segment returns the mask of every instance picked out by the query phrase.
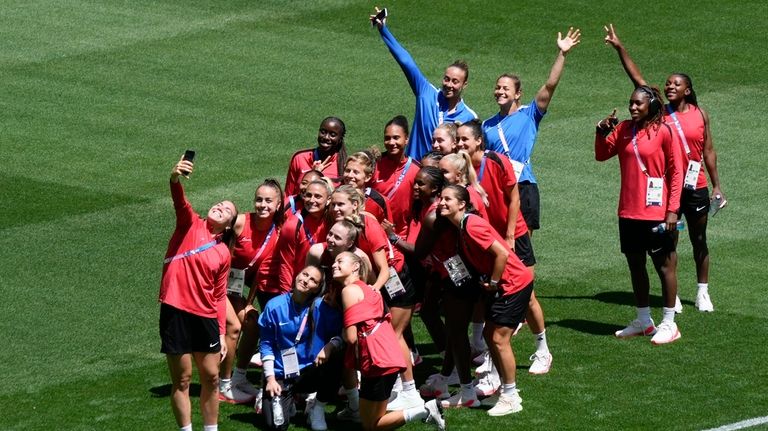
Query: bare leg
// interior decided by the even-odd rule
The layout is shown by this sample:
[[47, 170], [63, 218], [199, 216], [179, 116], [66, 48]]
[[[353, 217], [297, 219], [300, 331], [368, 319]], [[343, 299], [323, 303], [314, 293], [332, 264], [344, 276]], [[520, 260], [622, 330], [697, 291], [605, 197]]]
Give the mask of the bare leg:
[[191, 405], [189, 395], [189, 389], [192, 373], [192, 358], [191, 354], [184, 354], [182, 355], [166, 355], [166, 358], [172, 382], [171, 399], [172, 409], [178, 426], [181, 427], [191, 424]]
[[[626, 253], [625, 255], [629, 268], [631, 277], [631, 281], [637, 307], [640, 308], [649, 306], [649, 293], [650, 289], [648, 276], [646, 268], [646, 255], [643, 251], [639, 253]], [[674, 308], [675, 296], [672, 296], [672, 305], [669, 306]]]
[[201, 389], [200, 400], [201, 408], [203, 419], [205, 425], [213, 425], [218, 423], [219, 402], [218, 398], [219, 372], [220, 353], [215, 353], [195, 352], [193, 354], [200, 376]]

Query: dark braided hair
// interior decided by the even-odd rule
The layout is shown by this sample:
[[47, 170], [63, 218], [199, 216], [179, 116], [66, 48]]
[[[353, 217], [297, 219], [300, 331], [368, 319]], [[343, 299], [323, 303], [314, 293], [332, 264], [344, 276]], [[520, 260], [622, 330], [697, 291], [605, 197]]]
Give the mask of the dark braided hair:
[[650, 127], [654, 130], [658, 130], [663, 122], [663, 107], [660, 90], [656, 87], [644, 86], [640, 86], [635, 89], [635, 93], [639, 92], [645, 94], [649, 101], [648, 115], [645, 119], [646, 123], [646, 130]]
[[[347, 156], [347, 152], [344, 139], [346, 134], [346, 127], [344, 122], [340, 118], [333, 116], [329, 116], [324, 119], [321, 123], [321, 127], [325, 122], [334, 122], [338, 123], [341, 127], [341, 131], [340, 142], [338, 150], [337, 165], [337, 171], [339, 176], [341, 176], [344, 170], [346, 163]], [[336, 178], [332, 179], [336, 181]]]

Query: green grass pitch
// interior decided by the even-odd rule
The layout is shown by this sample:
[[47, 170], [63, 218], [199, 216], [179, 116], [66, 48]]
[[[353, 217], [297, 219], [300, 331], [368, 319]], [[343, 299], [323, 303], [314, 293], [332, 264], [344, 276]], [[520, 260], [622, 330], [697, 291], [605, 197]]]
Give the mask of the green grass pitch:
[[[707, 0], [687, 3], [616, 1], [427, 2], [392, 0], [389, 27], [435, 84], [446, 65], [456, 58], [466, 58], [472, 69], [465, 99], [484, 119], [496, 112], [491, 93], [497, 75], [508, 71], [520, 74], [526, 99], [543, 84], [556, 53], [555, 34], [575, 25], [583, 30], [582, 42], [567, 58], [566, 70], [541, 127], [533, 160], [542, 195], [542, 228], [534, 237], [538, 262], [536, 288], [546, 316], [554, 365], [548, 376], [531, 377], [526, 371], [533, 344], [529, 331], [514, 339], [524, 411], [511, 417], [491, 418], [481, 411], [449, 411], [446, 416], [452, 430], [561, 429], [706, 429], [768, 414], [765, 336], [768, 332], [768, 201], [765, 194], [766, 140], [765, 19], [768, 7], [764, 1]], [[2, 383], [0, 387], [0, 430], [104, 430], [175, 429], [168, 396], [169, 377], [159, 348], [157, 299], [162, 259], [174, 222], [167, 182], [171, 167], [187, 147], [197, 149], [196, 172], [185, 188], [195, 208], [202, 212], [218, 199], [231, 198], [243, 210], [249, 209], [254, 188], [265, 176], [283, 179], [289, 156], [296, 150], [313, 146], [320, 119], [331, 114], [345, 119], [350, 150], [381, 145], [384, 122], [398, 114], [413, 115], [414, 99], [401, 72], [367, 19], [374, 4], [360, 1], [103, 1], [7, 0], [0, 4], [0, 250], [0, 318]], [[695, 278], [689, 242], [681, 240], [679, 278], [685, 312], [677, 318], [684, 337], [672, 346], [654, 347], [645, 339], [618, 341], [610, 335], [634, 316], [628, 270], [618, 248], [616, 207], [619, 180], [618, 163], [593, 161], [593, 124], [617, 107], [623, 120], [631, 87], [612, 48], [604, 47], [602, 25], [611, 21], [648, 80], [660, 86], [671, 71], [691, 74], [702, 106], [710, 113], [723, 188], [731, 205], [710, 221], [711, 290], [716, 312], [705, 315], [694, 310]], [[255, 416], [249, 407], [222, 405], [219, 422], [222, 430], [251, 429]], [[423, 344], [426, 362], [416, 370], [420, 382], [438, 366], [438, 354]], [[652, 273], [655, 319], [660, 316], [660, 288]], [[201, 417], [194, 397], [194, 425], [201, 428]], [[420, 322], [415, 327], [420, 344], [427, 340]]]

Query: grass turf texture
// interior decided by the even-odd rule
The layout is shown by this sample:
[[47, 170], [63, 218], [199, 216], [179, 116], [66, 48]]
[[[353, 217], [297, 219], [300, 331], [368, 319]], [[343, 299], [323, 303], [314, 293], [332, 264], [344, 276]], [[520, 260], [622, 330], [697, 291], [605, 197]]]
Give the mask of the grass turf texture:
[[[496, 75], [509, 70], [522, 76], [525, 101], [543, 84], [556, 53], [555, 34], [571, 25], [581, 27], [584, 39], [568, 58], [565, 73], [541, 129], [533, 161], [540, 182], [544, 228], [534, 238], [538, 260], [536, 288], [547, 318], [548, 336], [555, 359], [550, 375], [529, 378], [526, 367], [534, 343], [526, 330], [514, 341], [525, 411], [505, 418], [490, 418], [481, 411], [448, 411], [450, 429], [653, 429], [702, 429], [767, 414], [765, 356], [768, 269], [766, 204], [760, 171], [768, 162], [764, 150], [765, 57], [761, 49], [768, 8], [764, 2], [707, 1], [673, 9], [662, 3], [640, 6], [625, 0], [590, 6], [573, 1], [544, 4], [532, 2], [465, 2], [428, 6], [416, 1], [394, 1], [390, 6], [390, 28], [435, 84], [447, 63], [465, 57], [472, 69], [465, 99], [484, 119], [495, 112], [491, 91]], [[0, 273], [4, 301], [0, 304], [4, 385], [0, 391], [0, 429], [173, 429], [166, 365], [158, 350], [156, 299], [163, 255], [174, 223], [167, 183], [170, 168], [186, 147], [198, 149], [197, 170], [185, 185], [192, 204], [202, 213], [218, 199], [231, 198], [244, 210], [249, 208], [254, 187], [269, 175], [283, 179], [291, 152], [313, 146], [320, 119], [333, 114], [345, 119], [351, 150], [380, 144], [384, 122], [400, 112], [412, 118], [414, 101], [403, 75], [366, 19], [373, 6], [366, 2], [226, 2], [5, 1], [0, 7], [0, 95], [2, 137]], [[672, 70], [692, 75], [701, 105], [710, 112], [723, 187], [732, 205], [710, 222], [711, 282], [715, 313], [704, 315], [694, 310], [695, 280], [689, 243], [681, 240], [679, 278], [685, 313], [677, 318], [684, 338], [671, 346], [653, 347], [646, 338], [619, 342], [610, 335], [634, 316], [627, 267], [619, 252], [615, 210], [619, 184], [617, 161], [599, 164], [592, 159], [593, 124], [617, 106], [622, 119], [631, 88], [614, 51], [602, 44], [602, 25], [611, 21], [648, 80], [659, 85]], [[248, 406], [221, 405], [221, 429], [250, 429], [255, 417]], [[416, 369], [419, 383], [440, 364], [436, 352], [422, 345], [427, 361]], [[659, 320], [659, 286], [653, 274], [654, 316]], [[197, 400], [193, 399], [194, 425], [202, 426]], [[416, 323], [417, 340], [427, 341], [421, 324]]]

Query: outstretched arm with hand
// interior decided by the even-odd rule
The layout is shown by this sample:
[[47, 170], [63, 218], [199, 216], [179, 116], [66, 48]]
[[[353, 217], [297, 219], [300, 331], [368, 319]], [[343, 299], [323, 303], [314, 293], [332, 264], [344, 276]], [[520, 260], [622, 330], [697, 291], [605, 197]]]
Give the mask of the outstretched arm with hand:
[[558, 31], [557, 43], [559, 51], [546, 82], [539, 90], [536, 95], [536, 101], [538, 108], [545, 113], [561, 77], [565, 63], [565, 58], [572, 48], [580, 43], [581, 30], [570, 27], [565, 37]]
[[603, 27], [606, 33], [604, 40], [606, 45], [612, 46], [617, 52], [620, 58], [622, 65], [633, 84], [636, 88], [647, 84], [642, 75], [639, 68], [631, 58], [618, 37], [615, 31], [613, 24], [609, 24]]

